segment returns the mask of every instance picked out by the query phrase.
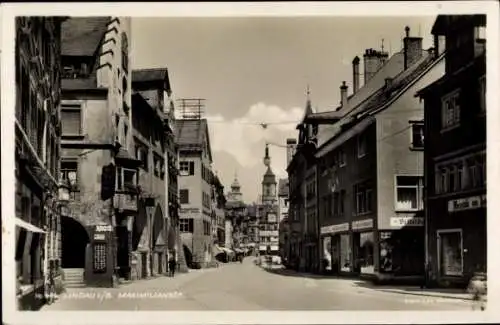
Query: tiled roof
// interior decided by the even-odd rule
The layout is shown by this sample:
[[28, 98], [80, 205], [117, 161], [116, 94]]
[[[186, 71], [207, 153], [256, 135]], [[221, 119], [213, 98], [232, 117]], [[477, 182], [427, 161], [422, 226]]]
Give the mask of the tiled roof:
[[203, 143], [204, 133], [207, 128], [207, 123], [206, 119], [177, 119], [175, 122], [176, 129], [176, 133], [175, 135], [177, 144], [182, 147], [182, 146], [197, 145], [201, 146]]
[[[395, 77], [404, 70], [404, 54], [401, 52], [397, 52], [391, 56], [389, 60], [382, 66], [374, 76], [355, 93], [348, 97], [347, 107], [333, 109], [329, 112], [336, 116], [341, 115], [343, 116], [348, 115], [350, 111], [362, 104], [371, 98], [375, 92], [385, 84], [385, 78]], [[338, 124], [327, 125], [320, 125], [318, 135], [318, 144], [322, 145], [338, 132]], [[323, 112], [323, 114], [327, 114], [327, 112]]]
[[111, 18], [109, 17], [72, 17], [64, 22], [63, 22], [61, 30], [62, 35], [61, 37], [62, 45], [61, 54], [64, 56], [93, 56], [95, 53], [107, 29], [107, 24]]
[[388, 87], [383, 87], [376, 92], [375, 96], [373, 96], [365, 103], [353, 111], [352, 116], [363, 112], [367, 112], [380, 107], [391, 100], [396, 95], [402, 91], [405, 87], [413, 81], [429, 67], [434, 62], [432, 53], [425, 51], [423, 54], [422, 58], [408, 69], [403, 71], [393, 79], [392, 84]]
[[289, 190], [289, 186], [288, 179], [279, 179], [278, 188], [278, 196], [288, 196]]
[[393, 80], [391, 86], [387, 87], [384, 86], [379, 89], [363, 103], [352, 110], [343, 118], [343, 120], [333, 125], [335, 131], [333, 133], [330, 139], [336, 138], [340, 134], [346, 129], [357, 124], [362, 118], [361, 116], [372, 111], [375, 111], [383, 107], [391, 102], [395, 98], [405, 91], [405, 88], [413, 82], [417, 80], [423, 73], [435, 63], [441, 60], [442, 56], [438, 59], [434, 61], [432, 53], [426, 51], [421, 59], [414, 64], [413, 66], [397, 75]]
[[132, 82], [154, 81], [161, 81], [165, 80], [166, 76], [168, 76], [168, 72], [167, 68], [152, 68], [148, 69], [141, 69], [133, 70], [132, 73]]

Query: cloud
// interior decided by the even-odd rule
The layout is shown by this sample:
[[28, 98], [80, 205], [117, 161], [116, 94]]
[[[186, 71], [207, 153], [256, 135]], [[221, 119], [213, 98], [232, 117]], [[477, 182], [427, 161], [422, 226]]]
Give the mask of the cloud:
[[[215, 158], [214, 168], [225, 175], [225, 181], [232, 181], [233, 176], [229, 179], [228, 175], [232, 175], [236, 172], [240, 175], [249, 172], [258, 175], [247, 175], [239, 180], [245, 193], [245, 188], [255, 190], [255, 185], [244, 182], [252, 182], [260, 185], [262, 175], [265, 171], [262, 161], [266, 142], [270, 142], [271, 167], [278, 178], [286, 178], [286, 149], [272, 144], [285, 146], [287, 138], [297, 138], [296, 124], [303, 118], [303, 108], [295, 107], [287, 110], [274, 105], [268, 105], [264, 103], [258, 103], [251, 106], [243, 116], [229, 120], [220, 115], [207, 115], [209, 127], [211, 145]], [[226, 154], [230, 155], [241, 167], [234, 166], [234, 162], [230, 162]], [[253, 200], [259, 193], [249, 193], [244, 197], [249, 197]], [[267, 129], [263, 128], [259, 123], [268, 123]], [[221, 159], [217, 159], [217, 152], [226, 153], [220, 155]], [[239, 170], [228, 170], [236, 167]], [[230, 183], [224, 185], [229, 188]]]

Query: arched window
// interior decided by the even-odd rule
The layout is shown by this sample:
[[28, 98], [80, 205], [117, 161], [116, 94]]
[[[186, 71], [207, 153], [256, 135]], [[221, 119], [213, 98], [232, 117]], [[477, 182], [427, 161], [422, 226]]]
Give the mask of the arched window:
[[121, 42], [122, 48], [122, 66], [125, 72], [128, 72], [128, 48], [128, 39], [126, 34], [124, 33], [122, 33], [122, 38]]

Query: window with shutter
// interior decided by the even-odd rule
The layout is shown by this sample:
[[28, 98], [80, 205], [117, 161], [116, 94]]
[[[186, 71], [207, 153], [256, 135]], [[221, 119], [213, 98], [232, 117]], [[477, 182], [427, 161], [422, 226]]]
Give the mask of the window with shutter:
[[78, 105], [62, 105], [61, 110], [62, 134], [64, 136], [78, 136], [82, 135], [82, 128], [81, 107]]

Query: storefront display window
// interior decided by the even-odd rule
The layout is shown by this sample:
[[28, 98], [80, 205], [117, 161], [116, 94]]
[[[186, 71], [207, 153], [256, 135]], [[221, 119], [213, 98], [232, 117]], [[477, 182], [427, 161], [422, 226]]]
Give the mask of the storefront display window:
[[370, 274], [374, 274], [374, 261], [373, 257], [374, 249], [374, 232], [366, 232], [360, 234], [360, 244], [359, 257], [360, 269], [361, 273]]
[[423, 273], [424, 263], [424, 238], [423, 229], [421, 230], [409, 230], [387, 231], [379, 233], [380, 241], [379, 247], [380, 251], [380, 272], [385, 273], [392, 273], [396, 275], [417, 275]]
[[463, 272], [462, 245], [462, 236], [460, 231], [438, 232], [439, 239], [440, 245], [439, 249], [440, 251], [440, 266], [441, 274], [445, 276], [461, 276]]
[[342, 234], [340, 237], [340, 255], [341, 271], [346, 272], [350, 272], [352, 263], [351, 262], [351, 250], [350, 235], [348, 234]]
[[331, 237], [325, 237], [323, 240], [323, 259], [325, 264], [324, 265], [325, 270], [330, 271], [332, 270], [332, 265], [331, 246]]

